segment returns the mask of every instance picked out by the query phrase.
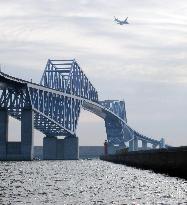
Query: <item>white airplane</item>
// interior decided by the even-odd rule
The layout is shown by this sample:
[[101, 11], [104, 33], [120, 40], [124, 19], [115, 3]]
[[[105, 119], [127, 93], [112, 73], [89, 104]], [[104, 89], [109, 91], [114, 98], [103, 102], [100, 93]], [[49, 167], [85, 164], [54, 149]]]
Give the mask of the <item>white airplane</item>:
[[114, 21], [118, 22], [116, 23], [122, 25], [126, 24], [130, 24], [127, 22], [128, 17], [124, 20], [120, 20], [114, 16]]

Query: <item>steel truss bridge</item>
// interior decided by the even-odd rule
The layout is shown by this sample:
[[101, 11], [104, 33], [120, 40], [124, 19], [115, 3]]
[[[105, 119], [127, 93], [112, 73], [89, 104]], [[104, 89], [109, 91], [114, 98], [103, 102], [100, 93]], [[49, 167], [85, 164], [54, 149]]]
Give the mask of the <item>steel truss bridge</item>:
[[76, 136], [76, 131], [81, 108], [89, 111], [104, 119], [106, 130], [108, 143], [112, 145], [125, 146], [132, 150], [138, 150], [138, 141], [142, 141], [142, 149], [147, 149], [147, 143], [151, 144], [153, 148], [161, 147], [165, 147], [163, 139], [159, 141], [143, 135], [133, 129], [127, 124], [127, 120], [125, 106], [125, 101], [111, 100], [99, 101], [98, 93], [83, 71], [75, 60], [48, 60], [48, 61], [39, 84], [33, 83], [10, 76], [0, 71], [0, 109], [6, 109], [9, 115], [21, 121], [22, 111], [24, 109], [31, 109], [34, 113], [34, 127], [45, 135], [50, 137], [61, 136]]

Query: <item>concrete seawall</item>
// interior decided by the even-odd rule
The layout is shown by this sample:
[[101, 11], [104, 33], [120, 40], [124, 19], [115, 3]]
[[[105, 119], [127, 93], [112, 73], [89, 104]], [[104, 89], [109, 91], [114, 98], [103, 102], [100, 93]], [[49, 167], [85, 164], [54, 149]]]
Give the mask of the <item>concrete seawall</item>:
[[187, 147], [177, 147], [179, 148], [159, 149], [152, 150], [138, 151], [130, 152], [122, 154], [118, 154], [105, 156], [101, 156], [100, 159], [103, 160], [116, 163], [124, 164], [126, 165], [144, 169], [150, 169], [156, 172], [168, 174], [172, 176], [181, 177], [187, 179]]

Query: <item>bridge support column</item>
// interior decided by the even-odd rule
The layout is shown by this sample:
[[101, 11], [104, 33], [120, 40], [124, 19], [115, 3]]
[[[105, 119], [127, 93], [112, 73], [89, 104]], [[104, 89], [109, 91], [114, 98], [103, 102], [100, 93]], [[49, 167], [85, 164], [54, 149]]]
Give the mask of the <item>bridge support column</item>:
[[134, 151], [134, 142], [133, 138], [130, 142], [129, 140], [129, 151]]
[[6, 109], [0, 109], [0, 160], [6, 160], [7, 158], [7, 150], [8, 134], [8, 124], [9, 120], [8, 117], [8, 113]]
[[79, 158], [79, 150], [78, 137], [70, 136], [68, 136], [63, 139], [57, 139], [57, 137], [46, 136], [43, 140], [43, 159], [46, 160], [78, 160]]
[[34, 125], [34, 121], [33, 117], [34, 113], [31, 109], [24, 109], [22, 110], [21, 121], [21, 160], [32, 160], [33, 158], [33, 139]]
[[165, 141], [163, 137], [160, 141], [159, 146], [159, 148], [165, 148]]
[[157, 145], [155, 144], [153, 144], [152, 147], [152, 149], [156, 149]]
[[138, 151], [138, 138], [136, 136], [134, 139], [134, 151]]
[[143, 150], [147, 150], [147, 141], [143, 140], [142, 141], [142, 148]]
[[78, 137], [73, 136], [69, 136], [65, 138], [64, 141], [64, 159], [67, 160], [78, 160], [79, 158], [79, 146]]
[[57, 137], [53, 137], [47, 136], [43, 139], [43, 159], [46, 160], [56, 160], [57, 158]]

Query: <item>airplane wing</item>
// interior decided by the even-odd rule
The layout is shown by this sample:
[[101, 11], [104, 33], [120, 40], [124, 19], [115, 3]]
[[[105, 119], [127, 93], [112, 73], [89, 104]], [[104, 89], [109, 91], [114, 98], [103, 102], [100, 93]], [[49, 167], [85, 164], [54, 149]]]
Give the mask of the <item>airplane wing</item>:
[[128, 17], [127, 18], [123, 21], [127, 21]]

